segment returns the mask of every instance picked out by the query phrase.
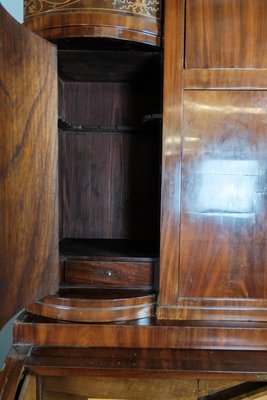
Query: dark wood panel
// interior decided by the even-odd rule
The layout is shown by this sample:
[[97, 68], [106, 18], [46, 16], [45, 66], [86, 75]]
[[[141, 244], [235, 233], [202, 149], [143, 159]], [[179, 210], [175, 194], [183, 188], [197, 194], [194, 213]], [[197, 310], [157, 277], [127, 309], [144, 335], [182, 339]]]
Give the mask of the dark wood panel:
[[0, 294], [1, 298], [0, 317], [0, 325], [6, 323], [12, 316], [26, 305], [56, 288], [58, 281], [58, 222], [57, 181], [57, 75], [56, 52], [55, 47], [44, 41], [24, 28], [9, 16], [0, 5], [0, 44], [1, 54], [0, 77], [0, 193], [0, 241], [1, 245], [0, 260]]
[[[158, 50], [153, 52], [148, 48], [144, 47], [140, 48], [136, 48], [129, 44], [128, 46], [117, 43], [113, 41], [88, 40], [84, 39], [76, 40], [71, 39], [57, 43], [59, 48], [58, 53], [58, 63], [59, 75], [64, 81], [91, 82], [133, 82], [138, 86], [142, 82], [143, 88], [147, 86], [148, 82], [155, 82], [155, 86], [150, 89], [154, 91], [161, 80], [161, 54]], [[74, 95], [76, 95], [77, 90], [76, 88]], [[73, 95], [73, 89], [71, 94]]]
[[184, 37], [184, 0], [169, 0], [165, 5], [165, 23], [164, 76], [163, 111], [163, 134], [162, 157], [162, 178], [161, 201], [161, 223], [160, 278], [160, 306], [176, 304], [178, 292], [178, 288], [177, 284], [178, 280], [179, 258], [179, 241], [180, 207], [181, 165], [180, 159], [181, 153], [181, 134], [182, 112], [182, 81], [183, 59]]
[[186, 25], [186, 68], [267, 68], [267, 62], [266, 43], [267, 31], [266, 19], [267, 11], [267, 4], [265, 0], [187, 0]]
[[200, 381], [199, 390], [199, 395], [209, 394], [225, 389], [230, 386], [237, 385], [240, 381], [259, 380], [263, 381], [267, 371], [266, 352], [244, 351], [220, 351], [192, 350], [133, 348], [108, 348], [104, 347], [90, 348], [53, 348], [33, 347], [31, 354], [27, 359], [26, 369], [44, 376], [89, 376], [132, 377], [140, 377], [144, 380], [151, 377], [165, 379], [175, 378], [179, 379], [210, 379], [209, 383]]
[[47, 39], [52, 39], [68, 37], [106, 37], [145, 43], [156, 46], [160, 44], [161, 28], [161, 0], [153, 0], [148, 3], [136, 3], [131, 1], [123, 4], [119, 1], [107, 0], [77, 0], [79, 1], [67, 0], [63, 4], [56, 2], [39, 0], [34, 4], [25, 1], [25, 25], [30, 29]]
[[164, 348], [175, 349], [248, 350], [267, 351], [267, 327], [266, 323], [254, 323], [231, 322], [225, 323], [221, 321], [212, 322], [202, 321], [164, 321], [141, 319], [134, 321], [129, 321], [122, 324], [78, 324], [49, 320], [45, 318], [39, 318], [30, 316], [21, 321], [16, 323], [14, 330], [14, 337], [15, 343], [54, 346], [84, 346], [125, 347], [130, 348], [135, 347], [160, 349]]
[[146, 114], [154, 114], [160, 112], [160, 81], [156, 86], [152, 81], [150, 85], [149, 82], [144, 86], [141, 81], [138, 85], [136, 82], [85, 82], [81, 83], [75, 82], [65, 82], [64, 87], [64, 94], [62, 110], [62, 114], [64, 118], [69, 124], [77, 127], [84, 126], [96, 128], [100, 126], [104, 127], [127, 126], [141, 128], [143, 119]]
[[110, 260], [138, 262], [142, 261], [147, 262], [154, 262], [156, 257], [158, 259], [158, 244], [152, 241], [130, 240], [103, 239], [99, 240], [95, 239], [65, 239], [60, 242], [59, 248], [63, 259], [84, 261], [88, 260], [93, 261], [106, 261]]
[[267, 90], [267, 70], [263, 69], [243, 70], [234, 69], [230, 70], [222, 69], [184, 69], [184, 89], [207, 89], [209, 90], [216, 89], [259, 90]]
[[158, 162], [159, 156], [157, 131], [150, 134], [144, 132], [139, 134], [132, 132], [90, 132], [76, 133], [65, 132], [62, 138], [63, 145], [61, 151], [62, 163], [61, 167], [62, 175], [63, 225], [63, 237], [75, 238], [116, 239], [143, 239], [152, 240], [158, 236], [159, 170]]
[[153, 289], [155, 285], [154, 283], [155, 279], [155, 262], [135, 262], [131, 260], [127, 261], [65, 261], [65, 284], [82, 284], [97, 288], [101, 287], [102, 288], [141, 288]]
[[198, 298], [266, 299], [267, 276], [266, 253], [266, 158], [267, 154], [266, 130], [267, 116], [265, 108], [267, 97], [266, 92], [246, 91], [242, 92], [234, 91], [206, 92], [202, 91], [192, 92], [188, 91], [185, 95], [183, 152], [183, 187], [182, 206], [180, 279], [179, 292], [181, 297]]

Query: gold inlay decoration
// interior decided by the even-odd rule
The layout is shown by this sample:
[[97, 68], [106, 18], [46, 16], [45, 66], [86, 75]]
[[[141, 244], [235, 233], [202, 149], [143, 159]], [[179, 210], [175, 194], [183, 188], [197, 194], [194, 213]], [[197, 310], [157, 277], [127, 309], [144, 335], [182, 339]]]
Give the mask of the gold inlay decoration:
[[81, 1], [82, 0], [66, 0], [62, 1], [58, 0], [57, 1], [53, 0], [24, 0], [24, 15], [26, 16], [38, 14], [44, 12], [42, 11], [54, 10], [59, 8], [62, 9], [67, 8], [72, 5]]
[[144, 14], [148, 16], [155, 16], [160, 10], [159, 0], [138, 0], [134, 1], [126, 0], [113, 0], [113, 4], [117, 9], [126, 11], [131, 13], [144, 15]]
[[160, 4], [161, 0], [104, 0], [97, 6], [94, 4], [97, 2], [90, 0], [24, 0], [24, 13], [25, 19], [41, 14], [64, 10], [76, 12], [83, 12], [91, 10], [94, 11], [115, 11], [128, 13], [157, 18], [160, 18]]

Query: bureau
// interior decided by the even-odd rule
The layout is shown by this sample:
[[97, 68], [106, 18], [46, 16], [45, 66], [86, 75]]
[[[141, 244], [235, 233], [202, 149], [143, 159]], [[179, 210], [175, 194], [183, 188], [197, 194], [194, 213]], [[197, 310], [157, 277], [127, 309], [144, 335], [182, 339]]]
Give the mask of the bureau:
[[[90, 379], [115, 379], [119, 387], [141, 387], [141, 376], [149, 380], [143, 390], [149, 392], [149, 386], [164, 387], [162, 379], [166, 378], [167, 391], [176, 384], [174, 392], [181, 391], [182, 382], [189, 380], [194, 398], [210, 396], [213, 390], [232, 398], [256, 391], [262, 396], [266, 374], [266, 209], [266, 25], [267, 6], [265, 0], [181, 0], [132, 2], [128, 1], [33, 1], [25, 1], [25, 25], [39, 36], [15, 23], [1, 7], [1, 164], [0, 173], [1, 205], [1, 266], [2, 324], [25, 306], [25, 311], [14, 324], [14, 347], [2, 373], [3, 395], [12, 397], [22, 374], [28, 373], [34, 377], [24, 382], [41, 398], [62, 385], [66, 376], [73, 378], [73, 387], [79, 387], [79, 379], [86, 377], [84, 385], [93, 385]], [[199, 388], [206, 379], [229, 382], [201, 392]], [[85, 392], [73, 391], [64, 396], [86, 396]], [[112, 398], [112, 392], [102, 394]]]

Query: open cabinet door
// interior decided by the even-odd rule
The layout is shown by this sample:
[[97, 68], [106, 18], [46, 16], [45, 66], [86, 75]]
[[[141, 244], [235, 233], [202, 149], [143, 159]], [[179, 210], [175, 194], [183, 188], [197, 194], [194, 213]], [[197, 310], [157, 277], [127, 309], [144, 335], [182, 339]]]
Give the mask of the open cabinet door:
[[24, 28], [8, 15], [0, 4], [0, 327], [4, 325], [13, 315], [32, 302], [56, 289], [58, 269], [58, 225], [57, 180], [57, 73], [56, 47], [52, 45]]

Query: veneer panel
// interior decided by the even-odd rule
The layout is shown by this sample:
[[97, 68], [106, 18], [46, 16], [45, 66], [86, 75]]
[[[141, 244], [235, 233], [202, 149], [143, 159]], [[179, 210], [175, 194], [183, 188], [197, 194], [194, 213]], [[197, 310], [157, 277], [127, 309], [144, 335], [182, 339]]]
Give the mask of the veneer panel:
[[158, 147], [157, 138], [152, 134], [140, 134], [132, 132], [119, 132], [108, 131], [104, 132], [65, 132], [62, 137], [62, 161], [61, 170], [63, 211], [62, 224], [63, 222], [62, 234], [64, 238], [111, 239], [137, 239], [152, 240], [157, 237], [158, 227], [158, 190], [159, 185], [158, 158]]
[[180, 273], [179, 292], [181, 297], [193, 298], [244, 299], [266, 299], [266, 265], [265, 261], [266, 245], [266, 186], [265, 182], [266, 160], [266, 149], [265, 126], [267, 120], [265, 110], [266, 92], [239, 91], [192, 92], [188, 91], [185, 96], [183, 160], [183, 182], [181, 236]]
[[81, 284], [92, 287], [119, 288], [133, 288], [154, 289], [155, 274], [154, 269], [156, 264], [152, 262], [116, 261], [105, 261], [65, 261], [65, 284]]
[[185, 64], [186, 68], [267, 68], [266, 44], [267, 28], [266, 21], [267, 5], [265, 0], [188, 0], [186, 11], [186, 59]]
[[122, 40], [128, 40], [150, 44], [155, 46], [160, 44], [161, 18], [161, 4], [160, 0], [152, 0], [149, 4], [143, 3], [124, 2], [109, 0], [81, 0], [77, 1], [67, 0], [63, 4], [53, 1], [48, 2], [40, 0], [34, 5], [25, 1], [25, 23], [27, 27], [47, 39], [55, 39], [65, 37], [105, 37], [114, 38]]

